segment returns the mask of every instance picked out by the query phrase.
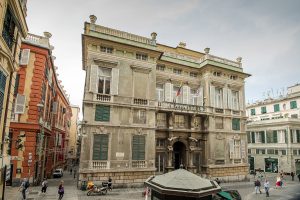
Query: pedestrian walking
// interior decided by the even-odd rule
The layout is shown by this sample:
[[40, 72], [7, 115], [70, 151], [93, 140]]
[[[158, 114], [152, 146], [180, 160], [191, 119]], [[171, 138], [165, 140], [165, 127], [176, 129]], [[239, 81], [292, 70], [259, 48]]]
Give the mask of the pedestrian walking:
[[264, 183], [264, 188], [266, 192], [266, 197], [269, 197], [269, 189], [270, 185], [268, 180], [266, 179]]
[[19, 188], [19, 192], [20, 190], [22, 194], [22, 199], [25, 200], [26, 198], [26, 191], [29, 187], [29, 180], [28, 182], [26, 178], [24, 178]]
[[48, 187], [48, 183], [46, 178], [45, 177], [42, 183], [42, 187], [41, 191], [42, 193], [46, 193], [47, 187]]
[[74, 175], [73, 176], [75, 180], [76, 177], [76, 172], [77, 172], [75, 168], [74, 170]]
[[292, 181], [294, 181], [294, 176], [295, 176], [294, 172], [291, 172]]
[[72, 166], [70, 169], [70, 175], [72, 175]]
[[299, 180], [300, 183], [300, 172], [297, 176]]
[[259, 191], [260, 195], [262, 193], [260, 189], [261, 185], [261, 183], [258, 179], [254, 182], [255, 188], [255, 193], [257, 194]]
[[63, 183], [65, 182], [61, 181], [59, 187], [58, 188], [58, 192], [59, 196], [58, 200], [61, 200], [63, 198], [64, 194], [64, 188]]

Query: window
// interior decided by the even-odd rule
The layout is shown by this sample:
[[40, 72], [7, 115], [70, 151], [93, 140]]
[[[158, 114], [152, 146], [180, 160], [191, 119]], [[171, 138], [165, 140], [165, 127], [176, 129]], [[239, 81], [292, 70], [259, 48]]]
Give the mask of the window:
[[222, 90], [223, 92], [222, 88], [215, 88], [215, 106], [218, 108], [222, 108], [222, 96], [223, 98]]
[[161, 71], [165, 71], [165, 66], [163, 65], [157, 65], [156, 68], [156, 70]]
[[267, 113], [266, 107], [261, 107], [261, 114], [263, 114]]
[[259, 154], [260, 153], [260, 149], [256, 149], [256, 154]]
[[261, 153], [264, 154], [265, 154], [265, 149], [261, 149]]
[[240, 130], [240, 119], [236, 118], [233, 118], [232, 121], [232, 130]]
[[291, 114], [291, 118], [296, 118], [294, 119], [298, 118], [298, 114]]
[[290, 104], [290, 108], [293, 109], [297, 108], [297, 102], [295, 101], [291, 101]]
[[100, 49], [101, 52], [112, 54], [113, 50], [113, 48], [109, 47], [107, 47], [101, 46]]
[[298, 151], [297, 150], [293, 150], [293, 155], [297, 155]]
[[190, 77], [197, 77], [199, 75], [195, 72], [190, 72]]
[[185, 122], [184, 115], [175, 115], [175, 121], [174, 125], [177, 127], [184, 128], [185, 124]]
[[300, 143], [300, 130], [296, 130], [296, 142], [299, 143]]
[[132, 141], [132, 160], [145, 160], [145, 136], [141, 135], [134, 135]]
[[251, 149], [248, 149], [248, 154], [251, 154]]
[[251, 143], [251, 132], [250, 132], [245, 133], [247, 134], [247, 143]]
[[96, 105], [95, 116], [95, 121], [100, 121], [109, 122], [110, 120], [110, 106], [100, 105]]
[[17, 74], [16, 76], [15, 83], [14, 92], [14, 96], [16, 96], [18, 92], [19, 84], [20, 74]]
[[274, 112], [279, 112], [280, 110], [279, 104], [275, 104], [274, 107]]
[[239, 96], [239, 92], [237, 91], [232, 91], [232, 106], [233, 110], [238, 110], [239, 108], [239, 101], [238, 103]]
[[189, 103], [193, 105], [197, 105], [197, 99], [199, 95], [199, 91], [196, 89], [190, 89], [190, 99]]
[[156, 147], [165, 147], [165, 142], [166, 140], [165, 139], [157, 138], [156, 143]]
[[216, 76], [220, 77], [221, 76], [221, 72], [213, 72], [213, 75]]
[[215, 128], [218, 129], [223, 129], [224, 128], [223, 125], [223, 118], [221, 117], [216, 117], [215, 120]]
[[278, 155], [278, 150], [275, 150], [275, 155]]
[[267, 154], [274, 154], [275, 153], [274, 149], [267, 149]]
[[265, 135], [264, 131], [259, 131], [261, 132], [256, 132], [255, 135], [255, 143], [265, 143]]
[[93, 160], [108, 160], [108, 135], [100, 134], [94, 134], [93, 149]]
[[287, 143], [287, 134], [285, 130], [278, 130], [277, 133], [278, 143]]
[[182, 91], [182, 86], [173, 86], [173, 101], [174, 99], [176, 103], [182, 103], [183, 98]]
[[233, 80], [237, 80], [237, 76], [235, 75], [230, 75], [230, 79]]
[[4, 105], [4, 97], [6, 85], [6, 77], [2, 71], [0, 69], [0, 119], [1, 121], [2, 112], [4, 107], [3, 103]]
[[145, 124], [146, 122], [146, 110], [144, 110], [134, 109], [133, 118], [133, 123], [140, 124]]
[[158, 128], [159, 127], [166, 127], [167, 123], [166, 118], [166, 113], [157, 113], [157, 120], [156, 120]]
[[256, 115], [255, 109], [253, 109], [255, 108], [251, 109], [251, 116]]
[[99, 76], [98, 89], [98, 93], [103, 94], [110, 94], [111, 80], [111, 69], [105, 68], [100, 67], [99, 70]]
[[277, 131], [275, 130], [273, 131], [268, 131], [266, 132], [267, 138], [267, 143], [277, 143], [278, 142], [277, 139]]
[[165, 168], [166, 156], [166, 154], [164, 153], [157, 153], [156, 156], [156, 164], [157, 172], [161, 172], [163, 173]]
[[178, 69], [174, 68], [173, 71], [174, 74], [181, 75], [182, 74], [182, 70], [180, 69]]
[[282, 155], [286, 155], [286, 150], [283, 150], [281, 151]]
[[14, 19], [10, 10], [8, 6], [8, 10], [7, 8], [6, 13], [4, 20], [2, 35], [5, 42], [9, 48], [11, 51], [13, 46], [14, 40], [15, 24]]
[[241, 158], [241, 146], [240, 148], [241, 141], [239, 140], [234, 140], [234, 158], [237, 159]]
[[136, 59], [141, 60], [147, 61], [148, 59], [148, 55], [140, 53], [136, 53]]
[[160, 102], [164, 101], [164, 88], [162, 84], [157, 84], [156, 87], [156, 100]]

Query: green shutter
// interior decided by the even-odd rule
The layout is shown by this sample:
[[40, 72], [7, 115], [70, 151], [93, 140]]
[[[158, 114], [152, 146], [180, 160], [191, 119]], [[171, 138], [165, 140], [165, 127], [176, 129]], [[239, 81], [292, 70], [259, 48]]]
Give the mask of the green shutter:
[[256, 115], [255, 109], [251, 109], [251, 115]]
[[134, 137], [133, 135], [132, 144], [132, 160], [145, 160], [145, 136], [143, 136], [135, 135]]
[[278, 142], [277, 137], [277, 131], [275, 129], [273, 132], [273, 141], [271, 142], [276, 143]]
[[95, 121], [110, 121], [110, 106], [100, 105], [96, 105], [95, 116]]
[[290, 137], [291, 143], [295, 142], [293, 140], [293, 130], [291, 128], [290, 133]]
[[4, 98], [6, 83], [6, 77], [2, 71], [0, 71], [0, 119], [1, 121], [2, 112], [3, 108]]
[[288, 135], [286, 130], [284, 130], [285, 138], [285, 143], [288, 143]]
[[262, 143], [265, 143], [265, 132], [264, 131], [260, 131], [261, 137], [262, 139]]
[[251, 138], [250, 134], [252, 133], [248, 132], [247, 133], [247, 142], [250, 143], [251, 143]]
[[267, 113], [266, 107], [261, 107], [261, 114], [263, 114]]
[[290, 108], [293, 109], [297, 108], [297, 102], [295, 101], [291, 101], [290, 104]]
[[274, 107], [274, 112], [279, 112], [280, 111], [279, 104], [275, 104]]
[[297, 143], [300, 143], [300, 130], [296, 130], [296, 135]]
[[269, 131], [266, 132], [267, 138], [267, 143], [272, 143], [273, 135], [273, 133]]
[[255, 143], [255, 133], [253, 132], [251, 132], [252, 143]]
[[235, 130], [240, 130], [240, 119], [236, 118], [233, 118], [232, 121], [232, 129]]
[[107, 160], [108, 158], [108, 135], [104, 135], [100, 134], [101, 135], [94, 135], [93, 152], [93, 160]]

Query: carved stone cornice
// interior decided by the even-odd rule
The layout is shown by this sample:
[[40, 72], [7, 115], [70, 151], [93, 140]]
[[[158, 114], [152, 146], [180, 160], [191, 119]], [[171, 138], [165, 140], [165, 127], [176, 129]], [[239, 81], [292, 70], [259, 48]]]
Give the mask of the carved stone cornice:
[[118, 66], [119, 62], [116, 60], [101, 58], [97, 57], [99, 58], [94, 58], [93, 60], [95, 64], [100, 66], [103, 67], [113, 68]]
[[149, 73], [152, 71], [152, 68], [147, 66], [142, 66], [137, 64], [133, 64], [130, 66], [131, 68], [134, 72]]

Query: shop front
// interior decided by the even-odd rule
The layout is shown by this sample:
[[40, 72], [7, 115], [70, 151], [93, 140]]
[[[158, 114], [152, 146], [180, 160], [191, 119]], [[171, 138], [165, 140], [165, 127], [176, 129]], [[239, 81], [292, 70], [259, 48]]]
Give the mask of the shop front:
[[265, 172], [279, 173], [278, 172], [278, 159], [276, 158], [265, 158]]

